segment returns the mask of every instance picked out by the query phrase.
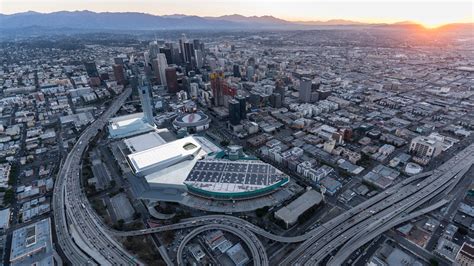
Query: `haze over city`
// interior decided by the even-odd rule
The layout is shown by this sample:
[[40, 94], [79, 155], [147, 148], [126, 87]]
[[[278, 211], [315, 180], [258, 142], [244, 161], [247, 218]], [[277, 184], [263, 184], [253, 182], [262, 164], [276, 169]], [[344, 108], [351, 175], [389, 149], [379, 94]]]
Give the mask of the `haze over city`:
[[243, 0], [86, 0], [82, 1], [38, 0], [0, 0], [0, 265], [101, 265], [324, 266], [474, 266], [474, 10], [472, 1], [381, 0], [377, 1]]

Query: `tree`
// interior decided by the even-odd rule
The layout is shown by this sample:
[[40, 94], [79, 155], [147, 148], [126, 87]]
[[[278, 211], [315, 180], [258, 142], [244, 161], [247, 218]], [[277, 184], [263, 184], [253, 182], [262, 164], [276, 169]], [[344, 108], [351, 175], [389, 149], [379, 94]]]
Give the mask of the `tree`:
[[18, 174], [18, 165], [16, 164], [12, 164], [14, 165], [11, 165], [9, 176], [8, 183], [8, 185], [12, 186], [15, 185]]
[[170, 230], [169, 231], [165, 231], [163, 234], [163, 239], [165, 243], [170, 243], [174, 240], [175, 236], [175, 235], [174, 231]]
[[467, 229], [463, 227], [459, 227], [458, 229], [458, 233], [462, 235], [466, 235], [468, 234], [468, 230]]
[[122, 230], [124, 226], [125, 221], [123, 219], [119, 219], [115, 225], [115, 228], [118, 230]]
[[429, 260], [430, 264], [430, 265], [434, 266], [438, 266], [439, 264], [439, 262], [434, 258], [432, 258]]
[[256, 209], [256, 212], [255, 210], [257, 217], [259, 217], [260, 218], [264, 216], [268, 213], [269, 207], [267, 206], [264, 207]]
[[230, 144], [229, 140], [222, 140], [220, 143], [221, 146], [225, 147], [229, 145]]
[[14, 193], [13, 189], [9, 189], [5, 192], [3, 200], [5, 204], [11, 204], [13, 201], [15, 196]]
[[113, 188], [116, 186], [116, 181], [115, 180], [111, 180], [110, 183], [110, 187]]

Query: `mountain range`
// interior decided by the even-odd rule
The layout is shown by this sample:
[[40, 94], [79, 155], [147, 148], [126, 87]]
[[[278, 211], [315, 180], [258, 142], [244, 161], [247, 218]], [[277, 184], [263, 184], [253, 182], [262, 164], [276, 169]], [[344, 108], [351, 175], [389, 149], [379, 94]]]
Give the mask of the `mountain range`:
[[[370, 24], [354, 21], [339, 19], [324, 21], [289, 21], [270, 16], [244, 16], [236, 14], [216, 17], [206, 17], [192, 16], [180, 14], [166, 15], [161, 16], [135, 12], [94, 12], [85, 10], [83, 11], [62, 11], [50, 13], [40, 13], [32, 11], [8, 15], [0, 14], [0, 29], [13, 29], [34, 27], [38, 27], [51, 29], [58, 28], [84, 29], [99, 30], [169, 30], [180, 29], [195, 30], [200, 29], [204, 30], [209, 29], [219, 30], [226, 29], [304, 29], [316, 26], [343, 26], [386, 25], [388, 24]], [[410, 22], [401, 22], [392, 24], [398, 26], [402, 25], [415, 24]]]

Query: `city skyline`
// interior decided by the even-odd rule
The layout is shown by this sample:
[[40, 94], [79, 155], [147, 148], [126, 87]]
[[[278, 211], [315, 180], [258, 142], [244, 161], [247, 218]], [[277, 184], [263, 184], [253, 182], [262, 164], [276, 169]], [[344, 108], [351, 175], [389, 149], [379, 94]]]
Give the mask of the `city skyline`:
[[178, 2], [167, 0], [152, 1], [146, 0], [135, 1], [132, 6], [128, 1], [105, 0], [95, 1], [70, 1], [66, 3], [57, 0], [41, 1], [22, 0], [18, 1], [5, 0], [0, 7], [0, 14], [12, 14], [30, 11], [45, 13], [64, 11], [89, 10], [96, 12], [137, 12], [158, 15], [166, 15], [181, 14], [205, 17], [216, 17], [235, 14], [246, 16], [270, 16], [294, 22], [323, 21], [338, 19], [348, 20], [366, 23], [394, 23], [407, 21], [423, 25], [428, 28], [433, 28], [452, 23], [474, 23], [473, 6], [472, 1], [441, 1], [431, 2], [423, 0], [411, 1], [399, 1], [387, 0], [374, 2], [370, 1], [314, 1], [300, 0], [296, 1], [278, 0], [261, 0], [256, 3], [248, 0], [240, 1], [221, 1], [209, 0], [199, 1], [187, 0]]

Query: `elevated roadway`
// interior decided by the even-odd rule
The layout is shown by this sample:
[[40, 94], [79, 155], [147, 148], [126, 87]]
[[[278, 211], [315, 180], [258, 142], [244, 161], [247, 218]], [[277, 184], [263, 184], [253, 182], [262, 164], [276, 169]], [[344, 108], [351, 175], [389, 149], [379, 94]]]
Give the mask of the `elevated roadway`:
[[138, 263], [132, 256], [125, 251], [119, 243], [108, 234], [108, 229], [103, 227], [104, 226], [91, 207], [81, 188], [81, 184], [80, 175], [82, 156], [90, 142], [105, 125], [108, 121], [121, 107], [130, 94], [132, 89], [128, 88], [112, 102], [108, 109], [103, 112], [100, 117], [87, 127], [78, 139], [65, 161], [60, 170], [55, 183], [53, 199], [54, 222], [58, 246], [72, 265], [111, 265], [115, 264], [126, 265], [134, 265]]
[[183, 254], [184, 248], [189, 241], [201, 233], [210, 230], [214, 230], [219, 229], [223, 231], [229, 232], [239, 237], [247, 246], [250, 250], [255, 266], [268, 266], [268, 258], [266, 254], [265, 249], [259, 240], [253, 234], [249, 232], [233, 226], [225, 224], [209, 224], [197, 228], [193, 230], [187, 235], [185, 237], [180, 244], [177, 251], [177, 259], [178, 265], [185, 265], [183, 258]]
[[433, 174], [417, 184], [406, 184], [400, 187], [398, 193], [392, 195], [381, 201], [364, 211], [352, 213], [353, 217], [334, 228], [322, 234], [314, 236], [303, 243], [282, 262], [281, 265], [302, 265], [306, 263], [309, 265], [315, 265], [336, 249], [355, 235], [372, 224], [377, 222], [388, 223], [394, 219], [397, 219], [397, 215], [405, 215], [438, 194], [442, 193], [453, 186], [456, 182], [456, 176], [459, 172], [466, 171], [474, 161], [474, 144], [466, 148], [450, 160], [436, 169]]

